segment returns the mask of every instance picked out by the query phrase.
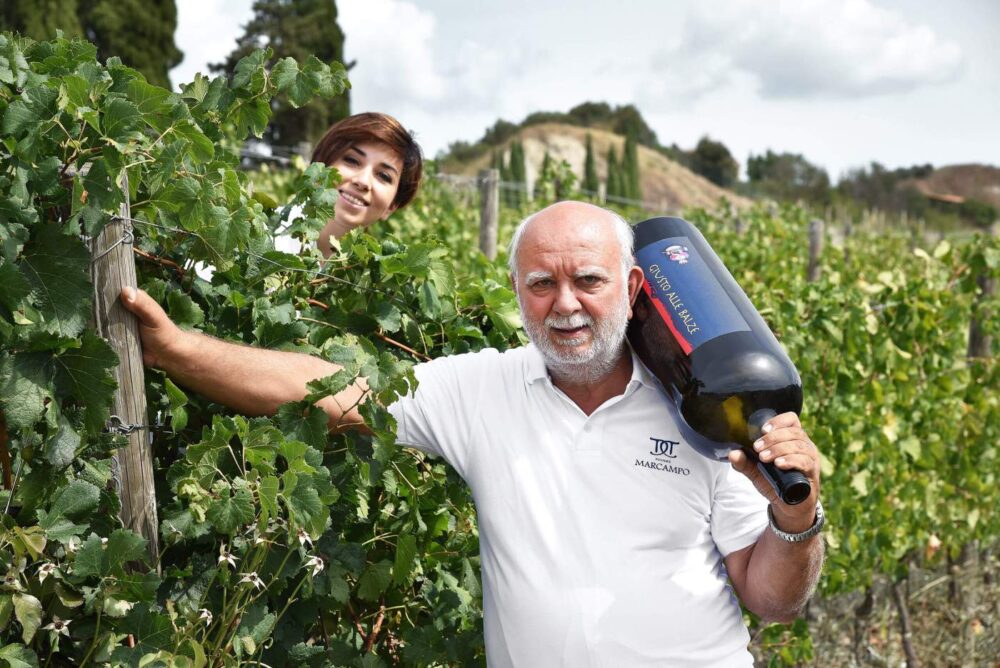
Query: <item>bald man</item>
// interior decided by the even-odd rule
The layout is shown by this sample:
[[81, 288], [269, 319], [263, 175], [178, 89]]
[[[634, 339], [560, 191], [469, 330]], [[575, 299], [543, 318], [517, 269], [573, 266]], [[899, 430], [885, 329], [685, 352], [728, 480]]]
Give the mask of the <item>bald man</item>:
[[[818, 528], [819, 454], [793, 413], [773, 417], [765, 431], [761, 458], [803, 471], [812, 482], [812, 496], [800, 505], [786, 507], [740, 451], [730, 456], [731, 465], [703, 458], [686, 445], [662, 388], [626, 345], [625, 331], [643, 276], [634, 264], [632, 230], [618, 215], [586, 203], [560, 202], [529, 217], [518, 228], [511, 243], [510, 274], [531, 345], [502, 353], [492, 350], [441, 358], [415, 368], [420, 387], [388, 408], [398, 422], [398, 442], [444, 457], [471, 487], [479, 519], [487, 659], [490, 666], [753, 666], [738, 600], [766, 620], [789, 621], [799, 613], [816, 583], [824, 551]], [[271, 414], [283, 403], [303, 398], [307, 382], [337, 372], [338, 366], [309, 356], [236, 346], [177, 328], [147, 294], [125, 290], [125, 305], [139, 317], [146, 363], [166, 370], [174, 379], [246, 414]], [[367, 391], [362, 381], [321, 403], [333, 427], [364, 425], [356, 407]], [[655, 442], [673, 442], [671, 465], [658, 469], [639, 465]]]

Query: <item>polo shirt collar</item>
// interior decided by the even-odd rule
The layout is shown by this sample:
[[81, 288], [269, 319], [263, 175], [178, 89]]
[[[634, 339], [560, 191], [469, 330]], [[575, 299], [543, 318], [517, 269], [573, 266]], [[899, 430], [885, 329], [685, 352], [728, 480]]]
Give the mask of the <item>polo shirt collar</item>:
[[[529, 354], [527, 358], [527, 367], [525, 375], [526, 381], [529, 385], [539, 380], [550, 380], [544, 358], [535, 344], [529, 343], [527, 347]], [[628, 385], [640, 384], [653, 389], [658, 389], [660, 385], [656, 378], [639, 359], [628, 343], [626, 341], [632, 360], [632, 375]]]

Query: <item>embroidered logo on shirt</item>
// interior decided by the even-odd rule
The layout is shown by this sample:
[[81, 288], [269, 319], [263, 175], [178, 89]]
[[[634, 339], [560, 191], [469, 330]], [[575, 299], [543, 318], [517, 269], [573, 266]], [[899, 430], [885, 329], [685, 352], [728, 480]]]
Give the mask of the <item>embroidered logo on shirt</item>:
[[654, 445], [649, 454], [656, 456], [665, 456], [671, 458], [675, 458], [676, 456], [673, 451], [675, 446], [679, 444], [679, 442], [651, 437], [650, 438]]
[[670, 460], [676, 459], [678, 455], [674, 453], [674, 448], [681, 443], [661, 438], [650, 437], [653, 446], [649, 453], [655, 458], [652, 461], [644, 459], [636, 458], [634, 466], [651, 469], [683, 476], [690, 475], [690, 469], [674, 465]]

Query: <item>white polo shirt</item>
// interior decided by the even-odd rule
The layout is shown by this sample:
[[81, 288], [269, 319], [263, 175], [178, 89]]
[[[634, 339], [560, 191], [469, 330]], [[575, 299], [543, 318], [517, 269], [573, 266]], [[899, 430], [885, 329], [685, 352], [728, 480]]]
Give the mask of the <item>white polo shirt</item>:
[[633, 356], [633, 375], [623, 395], [610, 399], [589, 416], [551, 383], [541, 354], [532, 345], [502, 353], [492, 350], [443, 358], [417, 366], [418, 390], [389, 408], [398, 421], [398, 442], [444, 457], [470, 485], [478, 513], [483, 585], [485, 637], [488, 664], [493, 668], [507, 667], [752, 666], [748, 634], [737, 602], [727, 582], [723, 556], [754, 543], [767, 524], [765, 499], [727, 463], [711, 461], [685, 445], [675, 424], [675, 410], [650, 372]]

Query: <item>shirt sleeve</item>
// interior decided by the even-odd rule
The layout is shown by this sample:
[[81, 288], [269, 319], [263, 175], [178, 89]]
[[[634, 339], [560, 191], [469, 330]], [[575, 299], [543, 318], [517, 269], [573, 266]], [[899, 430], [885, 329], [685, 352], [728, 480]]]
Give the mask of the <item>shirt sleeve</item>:
[[490, 374], [490, 362], [499, 355], [496, 350], [485, 350], [478, 353], [444, 357], [415, 366], [414, 372], [418, 382], [416, 390], [392, 404], [388, 409], [397, 421], [397, 442], [444, 458], [462, 477], [466, 478], [470, 426], [481, 394], [484, 381]]
[[726, 463], [718, 477], [713, 497], [711, 515], [711, 533], [720, 553], [725, 557], [756, 542], [768, 523], [766, 510], [767, 501], [756, 489], [746, 476], [736, 471]]

